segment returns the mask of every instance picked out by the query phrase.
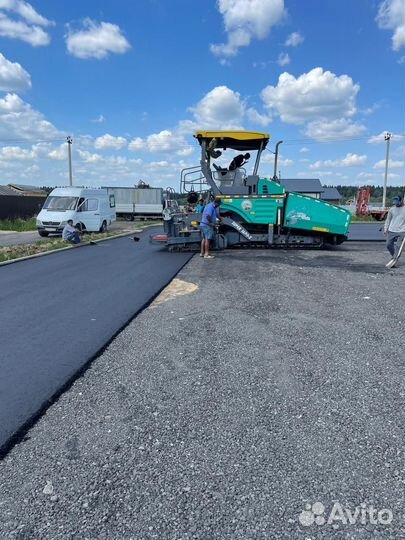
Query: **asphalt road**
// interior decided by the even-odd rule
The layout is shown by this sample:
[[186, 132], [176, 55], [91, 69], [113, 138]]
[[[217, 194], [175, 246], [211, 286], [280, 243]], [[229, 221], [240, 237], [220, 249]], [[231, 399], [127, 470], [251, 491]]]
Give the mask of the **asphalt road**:
[[12, 232], [0, 231], [0, 247], [17, 245], [33, 243], [45, 240], [45, 239], [40, 237], [36, 231]]
[[[405, 259], [392, 271], [383, 267], [389, 257], [383, 244], [350, 242], [331, 250], [229, 250], [208, 261], [195, 256], [176, 277], [181, 280], [165, 302], [151, 306], [134, 319], [74, 385], [60, 397], [28, 434], [28, 439], [13, 449], [0, 464], [0, 538], [18, 540], [306, 540], [397, 540], [405, 538], [404, 513], [404, 488], [405, 392], [403, 343], [405, 339], [404, 287]], [[370, 506], [380, 513], [383, 522], [368, 514]], [[332, 514], [335, 503], [343, 510]]]
[[352, 223], [350, 226], [348, 240], [351, 241], [384, 241], [384, 236], [381, 230], [384, 224], [383, 222], [378, 222], [374, 223]]
[[0, 448], [5, 445], [12, 435], [24, 424], [91, 358], [169, 281], [189, 258], [188, 254], [169, 254], [159, 247], [150, 245], [148, 241], [151, 228], [138, 235], [142, 240], [135, 243], [131, 237], [125, 237], [17, 263], [0, 267], [0, 300], [1, 304], [0, 321], [1, 365], [0, 388]]

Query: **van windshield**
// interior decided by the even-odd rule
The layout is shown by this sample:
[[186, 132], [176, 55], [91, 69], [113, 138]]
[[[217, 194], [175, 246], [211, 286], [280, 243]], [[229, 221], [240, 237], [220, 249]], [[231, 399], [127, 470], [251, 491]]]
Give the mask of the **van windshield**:
[[45, 202], [43, 208], [49, 210], [57, 211], [74, 210], [77, 208], [78, 197], [71, 197], [53, 196], [49, 196]]

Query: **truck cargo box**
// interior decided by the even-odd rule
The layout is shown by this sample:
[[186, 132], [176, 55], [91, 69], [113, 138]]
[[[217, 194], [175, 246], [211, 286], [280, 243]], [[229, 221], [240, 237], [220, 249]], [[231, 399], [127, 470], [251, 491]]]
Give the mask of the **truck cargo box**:
[[116, 203], [116, 211], [118, 216], [128, 217], [155, 216], [161, 216], [163, 211], [163, 188], [142, 188], [120, 187], [106, 187], [109, 193], [114, 194]]

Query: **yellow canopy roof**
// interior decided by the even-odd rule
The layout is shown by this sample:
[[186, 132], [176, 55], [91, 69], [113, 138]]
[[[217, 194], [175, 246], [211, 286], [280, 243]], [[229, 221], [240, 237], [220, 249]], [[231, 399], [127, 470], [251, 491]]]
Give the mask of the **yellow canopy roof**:
[[260, 147], [265, 148], [270, 137], [270, 135], [266, 133], [243, 131], [198, 131], [193, 135], [201, 143], [204, 139], [208, 144], [214, 137], [217, 141], [216, 148], [229, 148], [237, 150], [258, 150]]

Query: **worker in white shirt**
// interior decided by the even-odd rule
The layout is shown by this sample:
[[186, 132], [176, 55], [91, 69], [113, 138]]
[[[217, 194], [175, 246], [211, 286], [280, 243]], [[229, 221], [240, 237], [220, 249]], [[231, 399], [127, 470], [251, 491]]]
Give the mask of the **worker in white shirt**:
[[390, 261], [385, 266], [389, 268], [395, 266], [399, 248], [405, 236], [405, 207], [403, 204], [403, 200], [401, 196], [395, 196], [393, 199], [393, 205], [388, 212], [384, 227], [384, 233], [387, 237], [386, 246], [392, 257]]
[[70, 219], [65, 226], [62, 233], [62, 238], [63, 240], [71, 242], [75, 244], [79, 244], [81, 240], [80, 237], [81, 231], [73, 226], [73, 220]]

